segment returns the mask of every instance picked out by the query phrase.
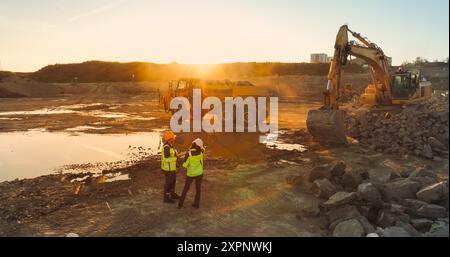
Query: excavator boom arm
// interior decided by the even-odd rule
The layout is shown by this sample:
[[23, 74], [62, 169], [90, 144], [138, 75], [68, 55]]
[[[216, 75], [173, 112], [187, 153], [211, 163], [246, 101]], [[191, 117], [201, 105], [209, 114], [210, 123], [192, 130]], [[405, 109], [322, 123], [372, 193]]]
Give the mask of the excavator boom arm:
[[[390, 65], [382, 49], [359, 34], [352, 31], [345, 25], [339, 29], [336, 39], [335, 49], [328, 76], [327, 93], [328, 97], [325, 98], [324, 109], [338, 109], [338, 103], [340, 83], [342, 69], [346, 62], [349, 55], [362, 59], [371, 67], [374, 75], [374, 84], [382, 85], [383, 89], [387, 93], [386, 97], [390, 98], [391, 92], [391, 80]], [[349, 42], [348, 37], [348, 31], [363, 44], [359, 45], [354, 42]]]
[[335, 46], [334, 45], [335, 50], [333, 56], [328, 75], [327, 91], [326, 92], [324, 104], [324, 109], [338, 109], [338, 97], [342, 67], [345, 63], [348, 55], [347, 52], [348, 39], [347, 26], [342, 26], [339, 31], [336, 37]]

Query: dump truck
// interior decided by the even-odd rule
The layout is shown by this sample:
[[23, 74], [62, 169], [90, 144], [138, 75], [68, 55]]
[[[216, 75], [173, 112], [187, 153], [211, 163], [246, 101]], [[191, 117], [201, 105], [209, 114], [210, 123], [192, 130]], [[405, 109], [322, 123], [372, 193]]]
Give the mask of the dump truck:
[[182, 97], [186, 97], [192, 105], [193, 95], [193, 89], [200, 89], [202, 99], [211, 96], [218, 97], [223, 103], [226, 97], [240, 97], [245, 98], [249, 96], [258, 97], [269, 97], [269, 92], [266, 88], [258, 87], [247, 81], [214, 80], [210, 79], [208, 80], [204, 80], [193, 78], [181, 78], [183, 79], [169, 81], [168, 90], [166, 93], [160, 96], [160, 103], [166, 112], [173, 112], [177, 110], [170, 109], [170, 103], [173, 98], [181, 96]]
[[[193, 103], [193, 90], [197, 89], [201, 90], [201, 100], [211, 96], [219, 98], [223, 104], [222, 109], [222, 121], [225, 121], [225, 97], [241, 97], [244, 99], [248, 97], [262, 97], [266, 98], [266, 122], [268, 122], [269, 99], [270, 93], [266, 88], [258, 87], [247, 81], [213, 80], [209, 79], [205, 80], [194, 78], [181, 78], [181, 79], [170, 81], [168, 85], [168, 90], [160, 95], [160, 106], [167, 112], [172, 114], [178, 111], [177, 109], [170, 109], [170, 102], [176, 97], [184, 97], [188, 99], [192, 107]], [[246, 129], [245, 133], [225, 133], [221, 132], [205, 133], [204, 132], [198, 133], [192, 132], [179, 134], [180, 144], [187, 145], [194, 137], [201, 137], [205, 142], [210, 150], [220, 153], [222, 155], [227, 155], [235, 157], [244, 156], [251, 154], [255, 157], [264, 156], [256, 151], [259, 146], [260, 133], [249, 133]], [[244, 118], [245, 126], [247, 129], [248, 113], [248, 109], [244, 108]], [[201, 113], [202, 117], [210, 110], [202, 109]], [[234, 118], [234, 125], [237, 119]], [[258, 100], [256, 105], [260, 104]], [[232, 117], [235, 117], [235, 112]]]

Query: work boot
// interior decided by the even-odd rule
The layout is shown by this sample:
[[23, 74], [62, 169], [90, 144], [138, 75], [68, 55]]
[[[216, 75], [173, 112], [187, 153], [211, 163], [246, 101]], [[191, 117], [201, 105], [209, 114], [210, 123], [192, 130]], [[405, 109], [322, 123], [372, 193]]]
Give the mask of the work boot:
[[171, 199], [180, 199], [180, 195], [176, 194], [177, 193], [172, 193], [171, 195]]
[[193, 207], [198, 209], [199, 207], [199, 205], [197, 204], [192, 204], [192, 208]]
[[166, 194], [164, 197], [164, 202], [167, 203], [175, 203], [175, 200], [171, 199], [170, 194]]
[[176, 201], [172, 199], [164, 199], [164, 202], [167, 203], [175, 203]]

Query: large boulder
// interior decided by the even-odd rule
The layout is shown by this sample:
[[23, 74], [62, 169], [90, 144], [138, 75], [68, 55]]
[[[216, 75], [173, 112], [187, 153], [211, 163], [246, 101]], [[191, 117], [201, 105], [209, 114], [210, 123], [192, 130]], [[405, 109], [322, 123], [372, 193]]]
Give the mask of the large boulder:
[[320, 201], [324, 201], [311, 196], [312, 197], [302, 198], [298, 203], [298, 215], [301, 217], [316, 217], [320, 214], [320, 210], [319, 205], [320, 205]]
[[356, 193], [354, 192], [344, 192], [340, 191], [342, 192], [338, 192], [331, 196], [327, 201], [322, 204], [323, 206], [330, 209], [342, 205], [349, 203], [356, 199]]
[[418, 216], [426, 218], [431, 219], [443, 218], [446, 217], [446, 208], [438, 205], [432, 204], [425, 204], [416, 210], [415, 214], [419, 215]]
[[423, 188], [437, 183], [438, 181], [439, 180], [428, 176], [422, 176], [420, 177], [414, 177], [408, 178], [412, 181], [418, 182], [420, 186], [420, 188]]
[[409, 176], [410, 178], [417, 177], [429, 177], [434, 179], [438, 179], [438, 177], [434, 172], [430, 170], [430, 167], [420, 167], [413, 171]]
[[433, 159], [434, 155], [431, 147], [430, 144], [427, 144], [423, 145], [423, 146], [422, 150], [420, 154], [424, 157], [428, 159]]
[[411, 237], [411, 235], [402, 227], [396, 226], [392, 226], [384, 229], [382, 229], [376, 232], [382, 237]]
[[448, 150], [446, 146], [440, 141], [434, 137], [429, 137], [428, 139], [428, 143], [429, 143], [431, 147], [434, 152], [442, 152]]
[[377, 221], [376, 222], [377, 226], [378, 226], [383, 228], [395, 225], [397, 221], [409, 222], [410, 218], [408, 214], [401, 212], [394, 211], [391, 209], [381, 209], [378, 213]]
[[327, 178], [323, 178], [325, 179], [319, 179], [314, 181], [313, 184], [312, 189], [314, 196], [315, 196], [319, 198], [327, 199], [328, 198], [337, 192], [337, 187], [330, 182]]
[[357, 191], [357, 196], [358, 200], [376, 204], [378, 204], [382, 201], [382, 197], [377, 187], [374, 186], [371, 182], [367, 182], [359, 185]]
[[401, 221], [396, 221], [395, 226], [398, 226], [404, 228], [408, 233], [410, 235], [414, 237], [421, 237], [421, 233], [413, 226], [409, 223]]
[[357, 209], [361, 214], [363, 216], [367, 218], [370, 222], [374, 224], [376, 223], [380, 206], [376, 205], [363, 205], [362, 203], [358, 203]]
[[313, 168], [309, 171], [308, 177], [308, 181], [310, 182], [314, 182], [315, 180], [324, 179], [329, 179], [331, 176], [330, 165], [320, 165], [322, 166], [317, 166]]
[[369, 222], [367, 218], [363, 216], [360, 216], [355, 218], [360, 222], [364, 229], [365, 234], [369, 234], [375, 232], [375, 229], [373, 225]]
[[346, 165], [343, 161], [340, 161], [336, 162], [331, 165], [330, 174], [331, 177], [339, 177], [343, 175], [346, 171]]
[[430, 204], [426, 202], [420, 200], [414, 199], [406, 199], [402, 201], [402, 204], [407, 208], [406, 212], [411, 215], [415, 216], [429, 219], [434, 220], [445, 217], [446, 215], [446, 209], [445, 207], [434, 204]]
[[369, 177], [370, 181], [376, 184], [382, 184], [386, 183], [391, 180], [392, 176], [392, 170], [385, 168], [381, 169], [373, 169], [369, 170]]
[[422, 218], [419, 218], [415, 219], [411, 219], [410, 222], [414, 228], [416, 228], [418, 230], [429, 230], [431, 226], [433, 223], [433, 221], [428, 219]]
[[326, 213], [329, 223], [331, 223], [335, 222], [339, 220], [346, 220], [361, 216], [360, 212], [358, 210], [355, 206], [346, 204], [348, 205], [343, 205], [331, 210], [330, 210]]
[[336, 237], [361, 237], [365, 234], [364, 229], [360, 222], [356, 219], [350, 219], [341, 222], [337, 224], [333, 231], [333, 236]]
[[359, 184], [361, 184], [366, 176], [368, 176], [369, 175], [365, 172], [361, 170], [355, 169], [357, 170], [347, 170], [342, 176], [341, 180], [341, 184], [344, 188], [351, 189], [353, 189], [352, 190], [357, 188]]
[[307, 177], [309, 182], [312, 182], [319, 179], [325, 179], [333, 180], [338, 177], [342, 177], [345, 172], [346, 168], [346, 164], [342, 161], [335, 161], [335, 162], [318, 166], [315, 167], [310, 170]]
[[401, 201], [402, 199], [411, 198], [415, 198], [416, 194], [420, 187], [419, 183], [406, 178], [400, 178], [388, 183], [387, 183], [381, 187], [381, 191], [384, 197], [389, 201]]
[[430, 237], [449, 237], [449, 225], [448, 221], [441, 220], [437, 220], [437, 221], [433, 223], [430, 229], [425, 235], [425, 236]]
[[427, 203], [423, 201], [415, 199], [403, 199], [405, 200], [401, 201], [401, 204], [407, 208], [407, 212], [413, 212], [415, 211], [424, 205], [428, 204]]
[[418, 191], [416, 195], [419, 200], [430, 203], [434, 203], [445, 199], [448, 199], [449, 192], [448, 183], [446, 182], [440, 182], [424, 188], [419, 191]]

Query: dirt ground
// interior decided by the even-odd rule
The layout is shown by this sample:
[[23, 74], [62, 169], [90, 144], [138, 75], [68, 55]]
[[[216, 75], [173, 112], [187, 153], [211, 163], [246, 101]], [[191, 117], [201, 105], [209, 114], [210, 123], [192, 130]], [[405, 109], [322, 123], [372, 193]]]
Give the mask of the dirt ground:
[[[280, 103], [279, 127], [287, 133], [280, 138], [286, 142], [303, 144], [308, 150], [304, 152], [272, 149], [263, 147], [258, 149], [263, 157], [258, 160], [235, 159], [213, 155], [206, 155], [206, 165], [200, 209], [191, 208], [190, 204], [193, 199], [194, 187], [190, 190], [183, 209], [179, 209], [173, 204], [162, 203], [163, 175], [160, 171], [157, 155], [143, 158], [123, 168], [104, 170], [103, 174], [118, 172], [129, 175], [129, 180], [100, 183], [93, 177], [84, 180], [83, 186], [78, 188], [79, 183], [73, 182], [73, 178], [83, 178], [86, 174], [67, 174], [49, 175], [31, 179], [0, 182], [0, 236], [63, 236], [70, 232], [85, 236], [329, 236], [326, 223], [321, 217], [313, 218], [299, 215], [299, 207], [308, 204], [312, 197], [309, 188], [293, 186], [286, 182], [286, 178], [305, 173], [317, 164], [329, 163], [335, 160], [344, 160], [349, 167], [373, 170], [393, 170], [400, 171], [426, 165], [432, 167], [443, 179], [448, 178], [448, 159], [440, 161], [426, 160], [412, 156], [392, 156], [363, 149], [356, 144], [343, 148], [326, 148], [294, 133], [305, 126], [306, 114], [309, 109], [319, 107], [320, 103], [306, 99], [299, 103]], [[44, 128], [49, 131], [62, 131], [76, 126], [108, 127], [102, 130], [88, 129], [84, 133], [130, 133], [165, 129], [170, 117], [159, 108], [156, 91], [134, 96], [117, 96], [105, 97], [100, 95], [85, 97], [75, 96], [48, 98], [21, 98], [0, 100], [0, 112], [43, 110], [47, 112], [56, 110], [62, 112], [45, 115], [34, 115], [19, 113], [10, 116], [18, 119], [0, 119], [0, 133]], [[184, 173], [179, 171], [176, 191], [181, 192], [184, 181]], [[127, 115], [120, 119], [109, 119], [97, 113]], [[73, 105], [79, 105], [74, 110]]]

